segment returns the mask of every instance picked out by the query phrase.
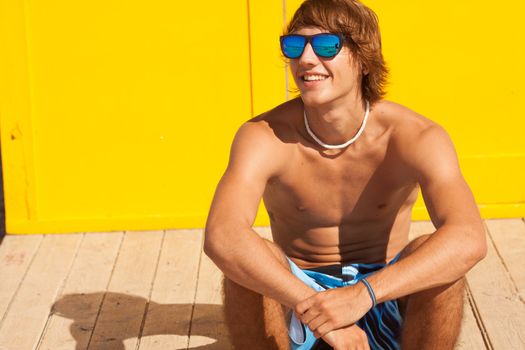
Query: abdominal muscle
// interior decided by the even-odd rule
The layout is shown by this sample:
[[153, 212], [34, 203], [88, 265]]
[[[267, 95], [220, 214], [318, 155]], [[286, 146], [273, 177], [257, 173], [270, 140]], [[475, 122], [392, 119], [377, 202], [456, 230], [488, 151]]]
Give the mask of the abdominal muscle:
[[327, 227], [306, 227], [299, 223], [294, 224], [292, 220], [276, 222], [272, 222], [272, 233], [274, 242], [279, 245], [286, 255], [301, 268], [311, 268], [335, 264], [356, 263], [386, 263], [393, 259], [407, 244], [411, 215], [411, 206], [402, 209], [391, 219], [385, 218], [378, 220], [357, 222]]

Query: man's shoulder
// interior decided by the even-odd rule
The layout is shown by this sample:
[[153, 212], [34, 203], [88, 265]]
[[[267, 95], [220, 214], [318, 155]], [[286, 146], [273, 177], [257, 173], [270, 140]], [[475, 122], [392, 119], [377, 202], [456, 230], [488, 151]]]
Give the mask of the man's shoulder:
[[447, 135], [445, 129], [436, 122], [403, 105], [393, 102], [384, 100], [377, 103], [377, 112], [381, 120], [392, 129], [392, 141], [396, 146], [411, 148], [430, 137], [434, 137], [441, 138]]
[[409, 133], [417, 134], [427, 129], [435, 127], [441, 127], [437, 123], [428, 118], [405, 106], [391, 101], [383, 100], [376, 103], [375, 107], [381, 119], [390, 125], [396, 133], [404, 134]]
[[402, 105], [387, 101], [383, 101], [379, 107], [384, 109], [385, 118], [390, 121], [393, 130], [391, 140], [391, 144], [396, 150], [401, 158], [407, 163], [414, 167], [418, 167], [418, 163], [427, 162], [429, 157], [440, 150], [445, 151], [451, 151], [451, 156], [455, 152], [452, 142], [446, 130], [436, 122]]
[[295, 111], [293, 106], [294, 102], [289, 101], [242, 124], [236, 134], [232, 145], [229, 170], [244, 173], [256, 172], [258, 177], [262, 176], [268, 178], [277, 174], [282, 170], [293, 151], [293, 147], [288, 146], [293, 143], [294, 133], [294, 122], [288, 119], [293, 119]]
[[297, 117], [300, 113], [299, 103], [295, 100], [291, 100], [283, 103], [274, 108], [259, 115], [247, 121], [240, 126], [237, 137], [256, 139], [260, 142], [270, 143], [277, 145], [286, 143], [290, 143], [297, 139]]

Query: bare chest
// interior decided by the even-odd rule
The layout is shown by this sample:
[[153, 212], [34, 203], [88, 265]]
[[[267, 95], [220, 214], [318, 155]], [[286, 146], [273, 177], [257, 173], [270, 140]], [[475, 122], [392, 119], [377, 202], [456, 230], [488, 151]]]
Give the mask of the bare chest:
[[408, 172], [391, 156], [384, 151], [375, 151], [365, 155], [342, 157], [337, 159], [331, 158], [316, 157], [300, 154], [290, 161], [282, 175], [273, 179], [268, 182], [264, 196], [265, 203], [273, 224], [293, 225], [295, 227], [304, 225], [305, 229], [319, 227], [329, 227], [374, 221], [384, 217], [391, 217], [405, 204], [414, 188], [415, 183]]

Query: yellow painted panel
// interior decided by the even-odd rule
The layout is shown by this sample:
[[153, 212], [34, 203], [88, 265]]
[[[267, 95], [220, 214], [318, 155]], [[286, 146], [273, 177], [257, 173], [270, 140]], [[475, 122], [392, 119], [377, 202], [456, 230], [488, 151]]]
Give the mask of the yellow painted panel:
[[[165, 217], [192, 217], [193, 226], [203, 226], [215, 186], [226, 165], [230, 142], [238, 126], [251, 115], [249, 59], [248, 11], [246, 1], [231, 2], [227, 7], [221, 2], [196, 3], [155, 1], [146, 3], [120, 1], [79, 3], [59, 0], [25, 3], [25, 13], [12, 13], [18, 42], [11, 44], [27, 48], [27, 62], [18, 63], [20, 70], [10, 71], [10, 61], [16, 61], [22, 53], [4, 51], [3, 71], [13, 83], [27, 74], [30, 94], [22, 90], [19, 95], [27, 98], [5, 113], [12, 123], [28, 125], [27, 134], [33, 137], [32, 158], [28, 161], [34, 165], [36, 197], [28, 203], [38, 214], [38, 220], [7, 214], [7, 232], [25, 231], [22, 227], [31, 226], [36, 233], [44, 223], [54, 223], [45, 230], [62, 231], [65, 226], [72, 231], [84, 231], [90, 222], [120, 222], [121, 228], [133, 229], [136, 221], [161, 221]], [[11, 168], [5, 168], [7, 189], [18, 181]], [[6, 191], [6, 202], [21, 203], [17, 193]], [[2, 85], [2, 106], [9, 97], [5, 94], [13, 86]], [[4, 151], [6, 161], [21, 157], [8, 149]], [[12, 28], [4, 27], [1, 34], [4, 39], [12, 35]], [[31, 113], [19, 114], [14, 110], [31, 107]], [[11, 4], [22, 8], [22, 2], [15, 1]], [[8, 142], [4, 133], [1, 141]], [[170, 221], [176, 228], [176, 219]]]
[[26, 40], [24, 23], [18, 20], [24, 16], [24, 5], [20, 2], [0, 1], [0, 121], [2, 160], [4, 187], [5, 209], [7, 218], [23, 221], [36, 220], [35, 195], [35, 185], [33, 147], [33, 133], [31, 115], [30, 92]]
[[426, 116], [444, 125], [451, 135], [461, 156], [497, 156], [501, 154], [525, 154], [525, 140], [522, 136], [525, 125], [522, 109], [519, 102], [525, 95], [525, 89], [522, 82], [525, 77], [525, 45], [522, 37], [525, 32], [525, 24], [522, 19], [525, 8], [525, 1], [507, 0], [491, 6], [477, 1], [448, 1], [437, 3], [409, 0], [390, 2], [375, 0], [366, 0], [368, 4], [377, 12], [381, 25], [385, 57], [391, 69], [391, 75], [388, 98], [407, 105]]
[[[285, 23], [283, 4], [281, 0], [269, 0], [265, 1], [255, 0], [249, 0], [250, 42], [250, 54], [251, 60], [253, 111], [254, 115], [258, 115], [272, 108], [286, 100], [287, 96], [286, 83], [286, 70], [285, 63], [280, 54], [279, 43], [277, 38], [281, 35], [283, 27]], [[269, 221], [266, 211], [262, 202], [255, 223], [257, 225], [268, 225]]]
[[[507, 155], [503, 154], [498, 156], [473, 156], [459, 158], [464, 176], [474, 193], [476, 201], [479, 205], [482, 216], [488, 218], [498, 218], [525, 217], [525, 187], [522, 183], [524, 174], [525, 154], [519, 155]], [[417, 220], [428, 220], [429, 217], [424, 206], [421, 195], [415, 205], [413, 218]]]
[[[260, 113], [293, 96], [293, 80], [286, 76], [277, 41], [286, 19], [290, 19], [301, 0], [186, 3], [154, 1], [147, 4], [121, 1], [78, 3], [61, 0], [30, 2], [0, 1], [0, 117], [8, 233], [61, 232], [203, 226], [215, 186], [225, 167], [231, 140], [237, 127], [252, 115]], [[445, 126], [456, 144], [464, 173], [485, 217], [525, 216], [525, 156], [524, 119], [517, 103], [524, 97], [525, 49], [522, 38], [525, 28], [522, 18], [525, 2], [510, 0], [491, 7], [472, 1], [435, 3], [407, 0], [393, 1], [365, 0], [379, 14], [385, 55], [391, 70], [388, 98], [406, 105]], [[414, 218], [425, 218], [425, 210], [420, 200], [414, 211]], [[268, 223], [265, 213], [255, 221], [259, 226]]]
[[250, 32], [251, 54], [252, 87], [254, 100], [253, 102], [254, 114], [257, 115], [270, 109], [283, 102], [286, 98], [286, 71], [285, 62], [281, 56], [278, 39], [282, 32], [285, 21], [282, 0], [269, 0], [265, 1], [249, 0], [250, 12]]

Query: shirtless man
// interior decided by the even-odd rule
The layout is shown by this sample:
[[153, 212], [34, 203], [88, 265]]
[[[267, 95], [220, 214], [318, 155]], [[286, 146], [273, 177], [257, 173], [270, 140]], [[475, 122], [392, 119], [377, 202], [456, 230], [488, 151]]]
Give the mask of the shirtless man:
[[[281, 40], [281, 47], [301, 95], [241, 125], [233, 143], [229, 165], [217, 188], [207, 223], [204, 250], [226, 275], [224, 283], [226, 320], [235, 349], [319, 349], [332, 347], [336, 349], [452, 349], [458, 337], [463, 307], [463, 275], [487, 254], [484, 229], [472, 194], [461, 173], [453, 145], [444, 128], [403, 106], [383, 100], [386, 71], [381, 52], [380, 36], [375, 13], [355, 0], [307, 0], [296, 13]], [[420, 187], [436, 231], [408, 243], [411, 212]], [[251, 229], [261, 197], [268, 211], [274, 243], [264, 240]]]

